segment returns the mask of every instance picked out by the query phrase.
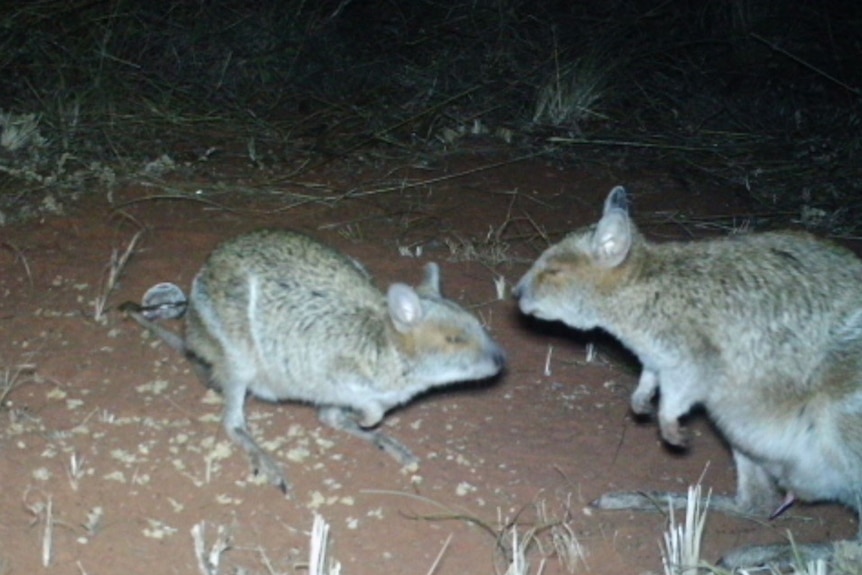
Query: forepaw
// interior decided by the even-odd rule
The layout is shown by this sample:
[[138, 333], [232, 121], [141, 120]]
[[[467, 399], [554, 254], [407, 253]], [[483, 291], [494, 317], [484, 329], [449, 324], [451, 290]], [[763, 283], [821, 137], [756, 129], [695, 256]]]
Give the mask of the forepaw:
[[654, 412], [654, 408], [653, 399], [659, 386], [659, 380], [658, 375], [654, 370], [644, 369], [641, 374], [637, 387], [632, 394], [630, 402], [632, 411], [638, 415], [648, 415]]
[[646, 416], [651, 415], [655, 411], [652, 399], [652, 393], [647, 394], [641, 393], [637, 389], [632, 395], [630, 404], [632, 412], [640, 416]]
[[684, 448], [688, 446], [689, 441], [688, 434], [685, 428], [680, 424], [678, 420], [674, 419], [669, 421], [665, 420], [660, 420], [660, 429], [663, 440], [670, 445], [680, 448]]

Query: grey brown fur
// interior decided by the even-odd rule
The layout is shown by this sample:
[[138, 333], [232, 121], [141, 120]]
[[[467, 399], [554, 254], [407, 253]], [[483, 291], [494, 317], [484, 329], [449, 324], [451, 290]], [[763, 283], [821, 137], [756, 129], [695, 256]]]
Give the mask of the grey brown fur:
[[[625, 190], [619, 187], [609, 193], [600, 222], [572, 233], [542, 254], [514, 289], [522, 311], [546, 320], [560, 320], [577, 329], [602, 328], [616, 337], [640, 358], [644, 370], [630, 401], [634, 413], [649, 413], [658, 391], [658, 419], [662, 437], [672, 445], [685, 445], [685, 435], [678, 419], [701, 404], [730, 444], [738, 472], [736, 497], [715, 499], [716, 508], [767, 517], [780, 508], [782, 500], [836, 501], [859, 512], [862, 493], [862, 262], [847, 250], [804, 233], [785, 232], [741, 235], [707, 241], [653, 243], [642, 237], [628, 215]], [[788, 559], [789, 547], [741, 548], [724, 557], [726, 565], [733, 567]], [[601, 508], [647, 508], [666, 505], [665, 497], [632, 492], [606, 494], [595, 503]], [[800, 546], [810, 557], [830, 555], [834, 548], [831, 544]]]
[[416, 460], [408, 449], [375, 428], [388, 410], [435, 386], [490, 377], [501, 371], [505, 356], [474, 316], [441, 295], [437, 264], [427, 264], [425, 281], [415, 289], [401, 283], [392, 284], [385, 295], [374, 286], [367, 272], [358, 262], [302, 234], [290, 231], [263, 230], [229, 240], [216, 249], [194, 279], [189, 295], [184, 339], [150, 321], [165, 315], [131, 309], [132, 317], [190, 358], [202, 380], [221, 391], [225, 399], [223, 423], [230, 437], [248, 453], [254, 468], [285, 491], [289, 486], [278, 465], [258, 446], [246, 426], [243, 407], [247, 392], [266, 400], [295, 400], [319, 406], [320, 421], [370, 441], [405, 464]]

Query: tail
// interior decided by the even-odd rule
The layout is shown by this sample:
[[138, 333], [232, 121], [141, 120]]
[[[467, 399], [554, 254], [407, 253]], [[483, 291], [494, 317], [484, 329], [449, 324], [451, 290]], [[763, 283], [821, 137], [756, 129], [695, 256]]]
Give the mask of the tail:
[[133, 319], [140, 325], [159, 338], [176, 351], [183, 355], [188, 355], [188, 350], [184, 339], [175, 333], [166, 329], [155, 323], [155, 320], [179, 318], [184, 315], [188, 302], [186, 297], [180, 288], [173, 284], [167, 283], [159, 283], [147, 290], [142, 299], [142, 304], [128, 301], [120, 305], [118, 309]]
[[187, 350], [184, 339], [177, 334], [153, 322], [145, 317], [145, 308], [138, 303], [127, 301], [120, 305], [118, 309], [133, 319], [140, 325], [163, 341], [171, 348], [183, 355], [187, 354]]

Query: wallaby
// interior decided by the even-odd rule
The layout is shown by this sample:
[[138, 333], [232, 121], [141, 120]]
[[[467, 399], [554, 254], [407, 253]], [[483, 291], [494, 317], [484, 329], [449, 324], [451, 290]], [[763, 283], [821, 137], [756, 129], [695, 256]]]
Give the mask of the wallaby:
[[[417, 460], [407, 448], [375, 428], [390, 409], [431, 388], [461, 381], [489, 378], [504, 367], [504, 352], [490, 337], [475, 316], [441, 295], [439, 268], [432, 262], [425, 267], [425, 280], [416, 288], [394, 282], [385, 295], [374, 286], [368, 273], [357, 261], [303, 234], [284, 230], [260, 230], [225, 242], [214, 251], [194, 279], [188, 298], [173, 284], [159, 284], [149, 291], [142, 304], [125, 304], [124, 309], [141, 324], [190, 359], [201, 379], [225, 395], [223, 423], [230, 437], [248, 453], [254, 469], [286, 492], [290, 485], [277, 464], [258, 446], [246, 426], [243, 403], [248, 392], [264, 400], [295, 400], [319, 406], [320, 421], [372, 442], [406, 465]], [[180, 315], [185, 308], [185, 334], [183, 338], [154, 323], [155, 319]]]
[[[735, 497], [713, 497], [712, 506], [726, 511], [775, 517], [795, 500], [840, 502], [860, 513], [862, 490], [862, 263], [851, 251], [803, 232], [750, 233], [703, 241], [652, 243], [640, 234], [629, 216], [626, 190], [616, 186], [607, 197], [601, 219], [595, 224], [573, 232], [543, 253], [514, 288], [522, 312], [547, 320], [559, 320], [576, 329], [605, 329], [638, 356], [644, 369], [630, 403], [634, 413], [649, 413], [658, 391], [658, 420], [663, 440], [678, 447], [686, 442], [679, 419], [697, 405], [702, 406], [731, 446], [739, 480]], [[741, 548], [724, 556], [724, 563], [732, 568], [788, 560], [792, 554], [788, 545]], [[667, 494], [606, 493], [594, 503], [601, 508], [652, 509], [667, 502]], [[798, 545], [804, 557], [825, 557], [833, 553], [834, 543]], [[685, 495], [673, 495], [674, 505], [684, 505]]]

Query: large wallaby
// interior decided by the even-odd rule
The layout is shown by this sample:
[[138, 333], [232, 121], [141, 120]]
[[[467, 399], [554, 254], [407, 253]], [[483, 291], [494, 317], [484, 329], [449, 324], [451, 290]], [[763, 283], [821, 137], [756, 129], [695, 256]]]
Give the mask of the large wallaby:
[[[771, 516], [783, 510], [795, 499], [807, 501], [833, 500], [860, 512], [862, 492], [862, 262], [848, 250], [803, 232], [750, 233], [702, 241], [654, 243], [641, 236], [628, 214], [626, 190], [617, 186], [609, 193], [599, 223], [573, 232], [543, 253], [516, 286], [515, 295], [523, 312], [546, 320], [560, 320], [577, 329], [604, 328], [638, 356], [644, 369], [630, 402], [634, 413], [649, 413], [658, 390], [658, 422], [665, 442], [682, 446], [686, 438], [678, 420], [697, 405], [703, 406], [732, 449], [739, 481], [735, 497], [713, 497], [712, 506], [728, 511]], [[733, 567], [785, 560], [791, 555], [788, 545], [743, 548], [725, 555], [724, 563]], [[594, 503], [601, 508], [652, 508], [667, 501], [667, 494], [607, 493]], [[803, 556], [822, 557], [833, 554], [833, 543], [798, 545]], [[676, 495], [671, 501], [681, 505], [686, 498]]]

